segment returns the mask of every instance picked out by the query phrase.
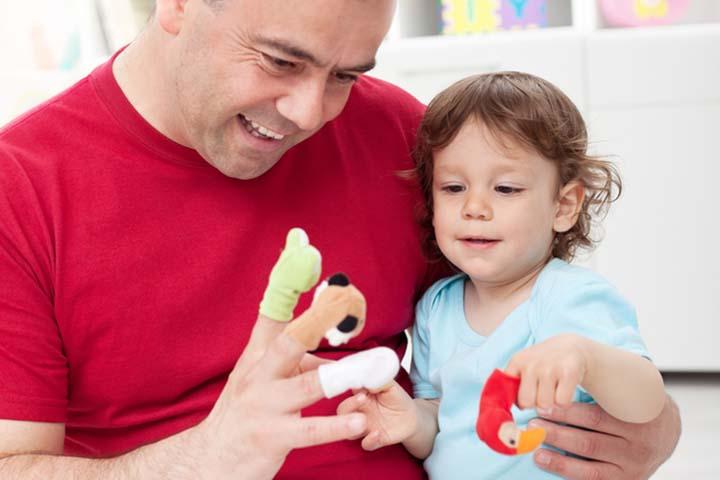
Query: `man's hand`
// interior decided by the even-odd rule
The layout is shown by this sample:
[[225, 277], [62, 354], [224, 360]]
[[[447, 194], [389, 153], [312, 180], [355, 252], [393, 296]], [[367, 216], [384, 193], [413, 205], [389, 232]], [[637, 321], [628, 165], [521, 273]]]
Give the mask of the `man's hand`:
[[[557, 474], [568, 480], [592, 479], [599, 480], [640, 480], [649, 478], [671, 455], [679, 439], [681, 428], [679, 412], [676, 404], [668, 396], [664, 408], [659, 417], [645, 424], [626, 423], [613, 418], [596, 405], [577, 403], [568, 408], [555, 408], [548, 412], [537, 411], [545, 420], [532, 420], [529, 426], [545, 428], [547, 435], [545, 443], [586, 459], [577, 459], [544, 449], [535, 452], [535, 462], [540, 468]], [[563, 426], [556, 423], [568, 424]]]
[[193, 429], [191, 443], [198, 457], [192, 462], [199, 467], [203, 479], [220, 479], [245, 478], [270, 479], [277, 473], [289, 452], [293, 449], [355, 438], [366, 430], [366, 417], [360, 413], [334, 416], [301, 418], [300, 410], [324, 397], [316, 368], [324, 361], [305, 353], [303, 345], [284, 334], [280, 334], [271, 342], [261, 359], [241, 357], [230, 376], [224, 389], [207, 419]]

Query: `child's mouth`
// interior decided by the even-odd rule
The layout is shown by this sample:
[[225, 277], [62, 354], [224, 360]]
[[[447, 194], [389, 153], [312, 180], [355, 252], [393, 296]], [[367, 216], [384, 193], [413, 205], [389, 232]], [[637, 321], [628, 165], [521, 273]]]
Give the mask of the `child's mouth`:
[[496, 244], [501, 240], [495, 239], [476, 237], [465, 237], [461, 239], [464, 243], [474, 246], [481, 247], [489, 247]]

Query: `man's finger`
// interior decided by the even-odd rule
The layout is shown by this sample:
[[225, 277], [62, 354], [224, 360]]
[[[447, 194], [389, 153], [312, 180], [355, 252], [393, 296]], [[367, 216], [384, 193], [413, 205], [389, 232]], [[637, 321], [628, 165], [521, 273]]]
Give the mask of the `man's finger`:
[[543, 418], [559, 423], [563, 423], [596, 431], [618, 436], [622, 436], [628, 428], [627, 424], [609, 415], [597, 405], [577, 402], [566, 408], [538, 409], [538, 415]]
[[310, 406], [319, 400], [325, 398], [325, 394], [320, 382], [317, 370], [312, 370], [286, 379], [276, 380], [268, 385], [269, 394], [266, 400], [265, 405], [272, 410], [285, 413], [295, 413], [306, 407]]
[[603, 462], [617, 461], [622, 452], [627, 451], [627, 443], [624, 439], [612, 435], [564, 426], [540, 420], [531, 420], [529, 427], [540, 427], [546, 430], [546, 437], [543, 443], [579, 456]]
[[321, 365], [335, 362], [335, 360], [325, 359], [312, 354], [306, 354], [302, 359], [299, 365], [300, 372], [305, 372], [317, 369]]
[[266, 350], [258, 362], [254, 367], [252, 374], [258, 378], [273, 379], [287, 378], [297, 371], [306, 353], [305, 347], [299, 342], [283, 333], [280, 333], [270, 342]]
[[539, 449], [534, 454], [534, 459], [537, 466], [546, 471], [554, 473], [567, 480], [583, 480], [587, 479], [606, 480], [616, 480], [622, 478], [622, 471], [618, 466], [608, 463], [589, 461], [566, 456], [556, 452], [544, 449]]
[[357, 413], [347, 415], [322, 417], [311, 417], [299, 418], [283, 431], [283, 435], [292, 449], [319, 445], [344, 440], [355, 439], [365, 431], [367, 424], [365, 415]]

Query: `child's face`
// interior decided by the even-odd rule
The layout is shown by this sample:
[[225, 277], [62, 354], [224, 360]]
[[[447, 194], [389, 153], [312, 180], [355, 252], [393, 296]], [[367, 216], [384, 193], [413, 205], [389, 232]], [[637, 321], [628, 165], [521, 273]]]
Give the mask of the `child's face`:
[[454, 140], [447, 147], [434, 154], [433, 187], [434, 217], [433, 222], [437, 242], [446, 258], [477, 282], [504, 283], [521, 278], [544, 263], [549, 257], [554, 236], [554, 225], [558, 211], [558, 199], [559, 178], [556, 166], [536, 153], [525, 150], [507, 141], [505, 147], [493, 137], [481, 123], [470, 121], [463, 126]]

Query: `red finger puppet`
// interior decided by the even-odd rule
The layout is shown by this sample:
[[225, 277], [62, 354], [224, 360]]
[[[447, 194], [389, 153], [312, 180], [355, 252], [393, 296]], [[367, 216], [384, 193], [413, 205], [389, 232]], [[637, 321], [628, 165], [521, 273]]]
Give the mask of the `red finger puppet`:
[[520, 383], [520, 378], [509, 375], [496, 368], [486, 382], [480, 400], [476, 431], [480, 439], [496, 452], [507, 455], [517, 455], [531, 452], [542, 444], [545, 438], [545, 430], [541, 428], [522, 430], [515, 424], [511, 411], [512, 404], [516, 404]]

